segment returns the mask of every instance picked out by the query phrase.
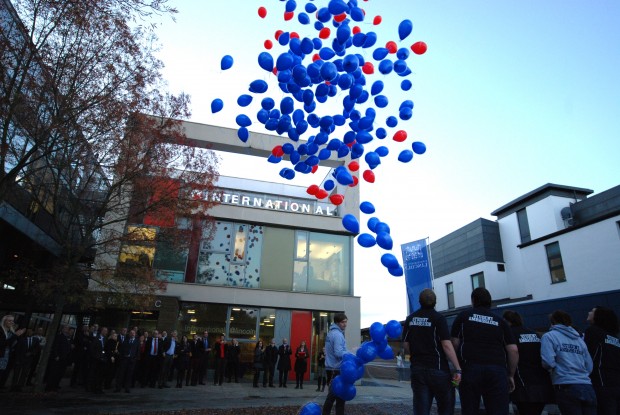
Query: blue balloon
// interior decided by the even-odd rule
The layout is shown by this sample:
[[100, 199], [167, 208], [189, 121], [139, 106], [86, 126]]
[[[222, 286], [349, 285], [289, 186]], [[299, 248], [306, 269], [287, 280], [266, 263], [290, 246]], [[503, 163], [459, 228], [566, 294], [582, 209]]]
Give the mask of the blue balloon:
[[386, 120], [386, 124], [387, 126], [392, 128], [396, 127], [398, 123], [398, 119], [397, 118], [393, 116], [389, 116]]
[[268, 84], [263, 80], [257, 79], [259, 80], [256, 80], [251, 83], [249, 88], [250, 92], [257, 93], [262, 93], [266, 92], [268, 88]]
[[379, 108], [385, 108], [388, 104], [388, 98], [384, 95], [376, 95], [374, 99], [375, 105]]
[[335, 185], [335, 183], [330, 178], [323, 183], [323, 186], [326, 191], [330, 191], [334, 189]]
[[295, 171], [289, 168], [283, 168], [279, 173], [280, 176], [288, 180], [292, 180], [295, 176]]
[[325, 62], [322, 66], [320, 70], [321, 77], [326, 81], [331, 81], [335, 79], [338, 75], [338, 71], [335, 64], [331, 62]]
[[408, 107], [405, 107], [401, 109], [399, 113], [399, 118], [401, 118], [403, 120], [409, 120], [412, 116], [412, 109]]
[[244, 114], [239, 114], [236, 118], [236, 123], [241, 127], [247, 127], [251, 125], [252, 123], [251, 119], [246, 115]]
[[411, 150], [405, 149], [406, 150], [402, 150], [398, 157], [398, 161], [405, 163], [407, 163], [413, 159], [413, 153]]
[[276, 61], [276, 68], [280, 71], [290, 69], [294, 66], [293, 65], [294, 59], [292, 54], [287, 52], [280, 54]]
[[267, 158], [267, 161], [271, 163], [276, 164], [282, 161], [282, 159], [281, 157], [277, 157], [272, 154]]
[[336, 176], [336, 181], [337, 179], [338, 183], [344, 186], [347, 186], [353, 183], [354, 181], [350, 173], [346, 170], [340, 170]]
[[372, 203], [368, 201], [365, 201], [360, 204], [360, 211], [361, 211], [366, 214], [371, 214], [375, 212], [375, 208], [373, 204]]
[[390, 228], [388, 224], [387, 223], [378, 221], [375, 225], [374, 230], [375, 233], [383, 232], [390, 233]]
[[394, 268], [399, 266], [401, 264], [399, 264], [397, 259], [393, 254], [389, 253], [386, 253], [381, 256], [381, 264], [387, 268]]
[[348, 24], [341, 24], [338, 28], [336, 32], [336, 38], [340, 44], [342, 44], [346, 43], [349, 39], [351, 35], [351, 30]]
[[399, 48], [396, 54], [398, 59], [405, 60], [409, 57], [410, 53], [408, 48]]
[[385, 326], [388, 337], [391, 338], [400, 339], [402, 332], [402, 327], [400, 323], [396, 320], [390, 320]]
[[426, 147], [424, 143], [415, 141], [417, 142], [415, 142], [412, 143], [412, 148], [414, 153], [420, 155], [425, 153], [426, 151]]
[[381, 127], [376, 130], [375, 134], [378, 139], [384, 139], [386, 136], [387, 138], [387, 131], [383, 128]]
[[412, 85], [411, 81], [406, 79], [401, 82], [401, 89], [404, 91], [408, 91], [411, 89]]
[[249, 132], [247, 128], [246, 127], [242, 127], [238, 129], [237, 134], [239, 139], [243, 142], [247, 142], [247, 141], [249, 137]]
[[402, 267], [400, 266], [396, 268], [388, 268], [388, 272], [393, 276], [399, 277], [404, 275], [404, 271]]
[[359, 60], [357, 56], [358, 55], [351, 54], [344, 56], [343, 63], [343, 70], [348, 73], [351, 73], [358, 69], [359, 65]]
[[299, 411], [299, 415], [321, 415], [322, 411], [322, 406], [321, 406], [315, 402], [309, 402], [304, 405]]
[[217, 98], [218, 99], [214, 99], [211, 103], [211, 109], [212, 113], [216, 113], [220, 111], [223, 107], [223, 102], [221, 99]]
[[352, 384], [347, 384], [345, 383], [344, 389], [339, 396], [345, 401], [349, 401], [355, 398], [356, 394], [356, 387]]
[[359, 233], [359, 223], [357, 219], [354, 215], [350, 214], [346, 214], [342, 219], [342, 223], [345, 229], [352, 233], [356, 233], [355, 234]]
[[314, 13], [317, 9], [316, 5], [313, 5], [315, 4], [308, 2], [310, 3], [306, 3], [305, 7], [305, 11], [308, 13]]
[[375, 359], [377, 355], [377, 350], [375, 345], [371, 342], [364, 342], [361, 346], [356, 352], [356, 356], [360, 358], [363, 362], [367, 363]]
[[378, 351], [378, 356], [383, 359], [386, 360], [391, 360], [395, 358], [392, 347], [388, 345], [384, 348], [384, 349], [379, 352]]
[[387, 48], [383, 47], [379, 47], [373, 51], [373, 59], [377, 61], [381, 61], [382, 60], [389, 54], [389, 50]]
[[346, 383], [352, 384], [359, 379], [356, 378], [358, 373], [357, 366], [354, 361], [350, 360], [348, 361], [342, 361], [340, 368], [340, 375]]
[[328, 10], [330, 14], [335, 16], [343, 13], [349, 10], [349, 6], [342, 0], [330, 0], [328, 6]]
[[294, 102], [292, 98], [290, 97], [285, 97], [281, 100], [280, 105], [280, 109], [283, 115], [284, 114], [291, 114], [294, 110]]
[[412, 31], [412, 22], [407, 19], [402, 21], [399, 25], [398, 30], [400, 40], [402, 40], [406, 38]]
[[306, 25], [310, 23], [310, 18], [306, 13], [302, 12], [298, 14], [298, 20], [301, 24]]
[[389, 153], [389, 149], [385, 146], [381, 146], [374, 150], [380, 157], [384, 157], [388, 155]]
[[367, 222], [367, 227], [373, 232], [377, 233], [376, 230], [376, 226], [380, 223], [381, 223], [379, 219], [376, 217], [371, 217]]
[[233, 60], [232, 56], [228, 55], [226, 55], [222, 57], [221, 61], [221, 65], [220, 65], [222, 70], [226, 70], [232, 67], [233, 65]]
[[385, 328], [383, 324], [379, 322], [374, 322], [370, 327], [369, 329], [369, 333], [372, 340], [379, 343], [381, 341], [385, 339], [386, 335], [386, 333]]
[[372, 169], [372, 166], [376, 166], [380, 164], [381, 162], [379, 155], [375, 152], [370, 151], [372, 152], [367, 152], [365, 156], [365, 160]]
[[393, 70], [398, 74], [401, 74], [405, 72], [408, 68], [406, 62], [403, 60], [399, 59], [394, 62]]
[[362, 48], [367, 48], [371, 47], [376, 43], [377, 39], [377, 34], [374, 32], [369, 32], [364, 35], [366, 35], [362, 45]]
[[374, 82], [371, 88], [371, 95], [373, 95], [373, 96], [378, 94], [382, 91], [384, 87], [384, 83], [380, 80], [378, 80]]
[[389, 233], [385, 232], [378, 232], [376, 237], [377, 245], [383, 249], [387, 250], [391, 250], [393, 246], [393, 241]]
[[253, 97], [252, 96], [247, 94], [243, 94], [238, 97], [237, 102], [239, 106], [244, 107], [248, 106], [252, 101]]
[[269, 97], [265, 97], [261, 102], [261, 107], [266, 110], [269, 111], [273, 109], [275, 105], [275, 101], [271, 98]]
[[375, 238], [371, 235], [367, 233], [363, 233], [358, 236], [358, 237], [357, 241], [360, 246], [367, 248], [374, 246], [376, 242]]
[[381, 73], [385, 75], [385, 74], [389, 74], [393, 69], [393, 64], [391, 60], [387, 59], [386, 59], [382, 61], [381, 61], [378, 68]]
[[326, 47], [323, 47], [319, 52], [319, 56], [322, 60], [326, 61], [331, 59], [332, 58], [336, 55], [334, 51], [330, 48]]
[[266, 52], [261, 52], [258, 57], [258, 62], [260, 67], [266, 71], [270, 72], [273, 70], [274, 64], [273, 58], [270, 53]]

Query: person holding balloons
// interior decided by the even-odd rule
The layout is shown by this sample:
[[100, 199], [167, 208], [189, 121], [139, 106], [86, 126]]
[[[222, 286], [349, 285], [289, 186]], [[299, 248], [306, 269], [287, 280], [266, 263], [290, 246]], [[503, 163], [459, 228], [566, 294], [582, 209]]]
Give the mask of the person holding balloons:
[[324, 403], [322, 411], [322, 415], [329, 415], [334, 404], [336, 404], [336, 415], [344, 415], [345, 401], [336, 395], [331, 385], [331, 380], [339, 374], [343, 356], [346, 352], [346, 342], [344, 334], [348, 321], [346, 314], [342, 313], [337, 313], [334, 317], [334, 322], [331, 326], [327, 335], [325, 344], [326, 354], [325, 366], [327, 375], [327, 381], [330, 385], [328, 394]]

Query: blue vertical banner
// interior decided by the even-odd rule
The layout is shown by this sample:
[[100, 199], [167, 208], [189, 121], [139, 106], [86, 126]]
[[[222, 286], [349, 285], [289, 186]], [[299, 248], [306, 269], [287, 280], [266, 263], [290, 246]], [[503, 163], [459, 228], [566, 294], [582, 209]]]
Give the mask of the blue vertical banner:
[[418, 299], [421, 291], [427, 288], [432, 288], [432, 280], [431, 267], [429, 257], [429, 248], [425, 239], [421, 239], [416, 241], [401, 245], [406, 286], [408, 301], [408, 313], [411, 313], [420, 308]]

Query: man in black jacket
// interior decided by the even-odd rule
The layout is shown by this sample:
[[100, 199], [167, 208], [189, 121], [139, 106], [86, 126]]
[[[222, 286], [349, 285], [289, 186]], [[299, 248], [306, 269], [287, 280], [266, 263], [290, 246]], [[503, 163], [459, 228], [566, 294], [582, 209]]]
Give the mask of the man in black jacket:
[[[275, 372], [276, 365], [278, 358], [278, 348], [276, 345], [275, 339], [271, 339], [270, 344], [266, 347], [265, 352], [265, 358], [264, 362], [265, 366], [265, 378], [268, 378], [269, 387], [275, 387], [273, 383]], [[263, 386], [265, 386], [265, 382], [264, 380]]]
[[68, 365], [72, 349], [72, 342], [70, 336], [70, 327], [66, 325], [62, 327], [61, 333], [56, 336], [52, 349], [52, 351], [48, 365], [48, 375], [46, 387], [46, 391], [57, 391], [61, 380], [67, 365]]
[[136, 337], [136, 332], [132, 329], [126, 337], [125, 335], [125, 340], [119, 346], [119, 354], [120, 360], [116, 375], [116, 392], [120, 392], [121, 389], [124, 389], [126, 393], [130, 393], [130, 387], [137, 357], [139, 352], [139, 341]]

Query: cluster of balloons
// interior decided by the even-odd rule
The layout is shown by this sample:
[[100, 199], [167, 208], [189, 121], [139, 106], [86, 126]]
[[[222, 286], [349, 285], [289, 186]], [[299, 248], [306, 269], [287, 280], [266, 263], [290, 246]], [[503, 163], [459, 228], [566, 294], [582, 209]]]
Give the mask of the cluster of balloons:
[[[255, 114], [241, 112], [236, 117], [238, 139], [246, 143], [250, 136], [249, 127], [257, 120], [265, 129], [288, 137], [290, 142], [274, 148], [267, 160], [272, 163], [279, 163], [286, 159], [292, 166], [280, 169], [280, 176], [291, 181], [298, 174], [314, 173], [323, 160], [348, 157], [353, 160], [346, 166], [341, 166], [333, 171], [333, 177], [319, 185], [310, 185], [306, 192], [320, 200], [328, 198], [335, 206], [344, 203], [344, 195], [331, 192], [337, 183], [343, 186], [358, 186], [358, 173], [361, 169], [361, 177], [368, 183], [375, 183], [375, 171], [391, 151], [386, 145], [372, 146], [377, 141], [390, 137], [396, 146], [408, 141], [407, 131], [398, 125], [412, 119], [414, 104], [410, 99], [403, 100], [393, 114], [381, 115], [382, 110], [388, 111], [389, 98], [384, 91], [390, 75], [400, 82], [400, 90], [407, 92], [412, 88], [410, 62], [411, 52], [420, 56], [428, 49], [424, 42], [405, 43], [414, 28], [410, 19], [402, 20], [395, 31], [398, 38], [379, 45], [378, 34], [371, 30], [365, 31], [366, 12], [356, 0], [335, 0], [306, 2], [303, 8], [294, 0], [281, 0], [284, 5], [284, 21], [290, 21], [296, 16], [301, 30], [309, 35], [301, 36], [298, 32], [279, 30], [275, 31], [275, 43], [281, 47], [281, 53], [271, 53], [274, 43], [269, 39], [264, 42], [265, 49], [256, 56], [259, 67], [277, 79], [279, 89], [285, 95], [278, 101], [265, 95], [260, 101], [260, 108]], [[356, 238], [361, 247], [377, 246], [388, 251], [393, 247], [388, 224], [372, 216], [367, 223], [370, 233], [362, 233]], [[237, 104], [243, 112], [255, 99], [269, 90], [269, 84], [263, 79], [256, 79], [249, 84], [247, 92], [238, 97]], [[403, 163], [411, 162], [415, 154], [424, 154], [426, 150], [424, 143], [417, 141], [399, 151], [397, 160]], [[392, 276], [403, 276], [403, 269], [396, 257], [389, 252], [382, 255], [381, 262]], [[359, 223], [354, 215], [345, 215], [342, 220], [343, 227], [353, 233], [359, 233]], [[341, 104], [343, 110], [330, 114], [318, 114], [319, 106], [327, 102]], [[221, 61], [221, 70], [233, 67], [234, 59], [227, 54]], [[224, 102], [220, 98], [212, 100], [211, 109], [214, 114], [223, 108]], [[359, 206], [362, 213], [370, 214], [375, 211], [370, 202], [364, 202]], [[382, 16], [373, 16], [371, 28], [382, 23]], [[267, 7], [261, 6], [258, 10], [259, 18], [267, 17]], [[368, 168], [362, 168], [359, 163], [365, 163]], [[306, 141], [299, 141], [306, 134]]]
[[[362, 378], [364, 374], [364, 365], [379, 357], [386, 360], [390, 360], [394, 358], [394, 354], [392, 348], [388, 344], [388, 338], [396, 339], [400, 339], [402, 332], [402, 326], [397, 320], [390, 320], [386, 325], [376, 322], [370, 326], [370, 331], [371, 341], [364, 342], [355, 354], [350, 353], [344, 354], [340, 370], [340, 374], [332, 379], [330, 387], [332, 392], [337, 396], [346, 401], [352, 400], [356, 395], [356, 390], [354, 383]], [[321, 413], [321, 407], [314, 402], [310, 402], [302, 407], [299, 413], [301, 415], [317, 415]]]
[[[344, 203], [344, 195], [333, 192], [337, 185], [354, 187], [360, 183], [358, 177], [371, 184], [375, 182], [375, 172], [390, 153], [389, 145], [398, 146], [396, 159], [403, 164], [426, 152], [425, 144], [417, 140], [408, 145], [409, 136], [403, 125], [413, 117], [414, 102], [408, 99], [391, 104], [386, 83], [393, 79], [405, 94], [412, 89], [411, 53], [422, 56], [428, 49], [423, 41], [407, 42], [414, 26], [409, 18], [402, 20], [394, 32], [395, 38], [382, 44], [373, 28], [384, 21], [380, 15], [369, 17], [358, 0], [307, 0], [302, 8], [296, 0], [280, 0], [284, 5], [283, 19], [289, 27], [296, 16], [302, 36], [296, 31], [277, 30], [273, 39], [265, 39], [264, 50], [257, 54], [257, 64], [265, 73], [265, 79], [274, 75], [278, 85], [278, 100], [265, 95], [269, 90], [269, 84], [262, 78], [249, 83], [247, 92], [238, 96], [237, 136], [243, 143], [250, 139], [249, 127], [256, 121], [267, 130], [288, 138], [290, 142], [274, 147], [267, 160], [271, 163], [287, 162], [291, 165], [280, 169], [280, 176], [291, 181], [298, 175], [315, 173], [323, 160], [349, 157], [350, 162], [333, 170], [331, 177], [320, 185], [313, 184], [305, 190], [319, 200], [327, 199], [336, 206]], [[339, 376], [332, 380], [332, 389], [341, 399], [352, 400], [356, 393], [354, 383], [364, 375], [364, 364], [376, 358], [391, 359], [395, 356], [386, 339], [400, 337], [402, 330], [399, 322], [393, 320], [385, 324], [375, 323], [370, 327], [371, 340], [362, 344], [355, 354], [345, 354]], [[357, 243], [364, 248], [376, 246], [391, 252], [393, 245], [389, 225], [375, 216], [368, 217], [366, 224], [369, 231], [360, 233], [360, 224], [355, 214], [347, 214], [342, 219], [343, 228], [357, 236]], [[392, 276], [403, 276], [403, 269], [395, 255], [387, 251], [381, 255], [381, 262]], [[299, 413], [303, 415], [321, 414], [321, 407], [312, 402], [304, 406]], [[375, 208], [370, 201], [363, 201], [359, 206], [360, 213], [373, 216]], [[235, 64], [232, 56], [226, 55], [221, 60], [221, 70], [228, 70]], [[211, 102], [212, 114], [221, 111], [225, 104], [218, 97]], [[334, 113], [318, 114], [324, 103], [339, 109]], [[264, 20], [268, 13], [267, 7], [261, 6], [257, 15]], [[255, 99], [260, 101], [260, 109], [249, 110]], [[271, 52], [278, 45], [280, 52]]]

